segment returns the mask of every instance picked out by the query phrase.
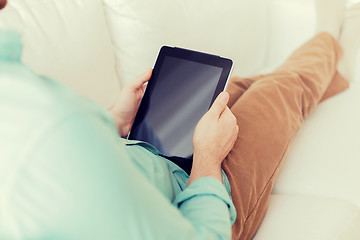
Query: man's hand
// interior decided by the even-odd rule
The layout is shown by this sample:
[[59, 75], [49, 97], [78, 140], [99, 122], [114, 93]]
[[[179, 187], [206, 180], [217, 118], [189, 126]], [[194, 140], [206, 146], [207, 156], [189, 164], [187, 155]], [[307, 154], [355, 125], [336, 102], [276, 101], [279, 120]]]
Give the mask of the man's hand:
[[150, 78], [152, 73], [152, 69], [148, 69], [146, 72], [139, 76], [131, 82], [127, 83], [120, 93], [120, 95], [113, 107], [109, 109], [110, 112], [113, 116], [119, 133], [121, 137], [126, 137], [129, 133], [133, 124], [135, 116], [139, 107], [142, 98], [148, 81]]
[[212, 106], [199, 122], [195, 130], [193, 140], [194, 151], [193, 164], [188, 185], [197, 179], [203, 177], [213, 177], [222, 182], [221, 163], [232, 149], [237, 138], [238, 130], [237, 121], [235, 117], [227, 106], [229, 95], [227, 92], [222, 92], [214, 102]]

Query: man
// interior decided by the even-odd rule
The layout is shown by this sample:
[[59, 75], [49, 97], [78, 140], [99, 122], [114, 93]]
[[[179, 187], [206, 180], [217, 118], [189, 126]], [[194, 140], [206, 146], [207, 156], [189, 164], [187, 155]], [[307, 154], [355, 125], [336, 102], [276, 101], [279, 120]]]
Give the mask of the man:
[[[349, 83], [336, 71], [337, 62], [341, 56], [341, 48], [335, 39], [328, 33], [320, 33], [299, 49], [281, 66], [272, 73], [245, 79], [237, 77], [232, 78], [228, 88], [230, 100], [226, 92], [221, 94], [207, 114], [202, 118], [197, 127], [194, 136], [194, 163], [189, 180], [190, 185], [199, 172], [205, 173], [203, 177], [208, 176], [221, 180], [219, 167], [212, 168], [212, 156], [219, 156], [215, 162], [221, 164], [231, 185], [231, 192], [237, 213], [236, 221], [233, 225], [232, 239], [249, 239], [254, 236], [266, 212], [268, 200], [280, 165], [292, 137], [310, 111], [321, 101], [347, 88]], [[118, 127], [121, 136], [126, 136], [133, 122], [136, 111], [123, 111], [122, 104], [132, 99], [137, 99], [135, 104], [127, 104], [133, 110], [137, 109], [143, 92], [139, 90], [150, 77], [150, 70], [137, 80], [127, 86], [111, 111], [117, 122], [125, 122], [118, 117], [126, 117], [128, 123], [119, 125], [128, 126], [124, 129]], [[232, 121], [235, 114], [240, 131]], [[130, 93], [138, 90], [138, 94], [131, 97]], [[238, 134], [236, 142], [232, 142], [235, 136], [230, 133]], [[206, 157], [198, 159], [198, 155]], [[220, 135], [219, 129], [225, 135]]]
[[0, 239], [231, 239], [250, 239], [256, 232], [265, 214], [268, 200], [278, 169], [291, 137], [300, 126], [303, 119], [319, 101], [345, 89], [348, 83], [336, 72], [336, 64], [340, 56], [340, 47], [331, 35], [324, 33], [318, 35], [297, 51], [279, 68], [273, 73], [248, 79], [232, 78], [227, 91], [220, 94], [210, 109], [199, 122], [194, 133], [194, 160], [190, 176], [175, 164], [159, 155], [158, 151], [147, 143], [129, 141], [122, 138], [129, 132], [144, 91], [144, 87], [151, 75], [151, 69], [123, 88], [118, 100], [110, 110], [110, 114], [94, 103], [78, 96], [65, 87], [52, 80], [37, 76], [20, 62], [21, 46], [19, 36], [12, 32], [0, 31], [0, 111], [2, 118], [0, 128], [0, 175], [2, 179], [0, 187]]

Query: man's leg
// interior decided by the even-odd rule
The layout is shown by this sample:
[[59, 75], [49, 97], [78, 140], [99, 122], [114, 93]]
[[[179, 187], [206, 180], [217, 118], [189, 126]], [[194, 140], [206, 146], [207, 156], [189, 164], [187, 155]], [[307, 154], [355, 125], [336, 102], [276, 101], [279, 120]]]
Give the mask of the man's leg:
[[[273, 73], [260, 76], [256, 81], [233, 78], [228, 90], [231, 96], [230, 101], [231, 109], [238, 121], [239, 135], [233, 149], [223, 163], [223, 168], [229, 179], [231, 187], [233, 201], [237, 211], [237, 218], [233, 228], [233, 239], [249, 239], [254, 236], [266, 212], [269, 197], [282, 160], [292, 137], [296, 131], [301, 125], [305, 116], [314, 108], [321, 99], [335, 75], [337, 63], [342, 51], [336, 40], [329, 34], [323, 33], [316, 36], [298, 50], [280, 67]], [[339, 81], [346, 81], [340, 76]], [[237, 83], [233, 81], [243, 81], [243, 83]], [[236, 89], [241, 91], [236, 95]]]
[[255, 81], [255, 79], [253, 78], [243, 78], [236, 76], [230, 79], [228, 86], [226, 91], [228, 92], [230, 97], [229, 98], [228, 107], [231, 108], [234, 104], [242, 95]]

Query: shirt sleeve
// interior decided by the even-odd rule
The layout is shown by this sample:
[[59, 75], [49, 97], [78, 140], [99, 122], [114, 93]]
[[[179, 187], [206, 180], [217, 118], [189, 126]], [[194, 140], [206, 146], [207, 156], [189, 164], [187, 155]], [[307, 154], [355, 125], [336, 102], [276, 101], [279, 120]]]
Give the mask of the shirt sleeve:
[[[232, 202], [226, 189], [222, 183], [216, 179], [211, 177], [204, 177], [196, 180], [180, 193], [176, 196], [174, 203], [184, 215], [194, 223], [207, 225], [208, 227], [213, 229], [217, 228], [217, 231], [221, 231], [228, 228], [228, 218], [231, 226], [234, 222], [236, 217], [236, 212]], [[221, 212], [229, 213], [224, 220], [220, 222], [218, 217], [221, 213], [218, 209], [225, 209]]]
[[115, 127], [99, 118], [95, 118], [86, 113], [77, 112], [69, 116], [42, 133], [40, 140], [32, 147], [33, 151], [24, 157], [23, 164], [19, 166], [14, 185], [6, 196], [7, 202], [8, 236], [25, 239], [140, 239], [152, 239], [156, 240], [169, 239], [199, 240], [206, 239], [231, 239], [231, 222], [229, 210], [231, 202], [224, 186], [214, 178], [202, 178], [195, 181], [176, 197], [174, 205], [157, 190], [133, 164], [127, 155], [125, 146], [119, 146]]

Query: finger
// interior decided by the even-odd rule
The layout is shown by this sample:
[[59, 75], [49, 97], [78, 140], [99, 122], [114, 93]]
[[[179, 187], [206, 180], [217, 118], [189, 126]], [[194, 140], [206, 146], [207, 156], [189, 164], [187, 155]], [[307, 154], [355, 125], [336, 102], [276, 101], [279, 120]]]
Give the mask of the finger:
[[147, 82], [143, 84], [142, 86], [142, 90], [144, 93], [146, 88], [148, 84], [148, 83]]
[[215, 100], [211, 107], [209, 111], [210, 112], [217, 115], [219, 117], [226, 108], [229, 100], [229, 95], [228, 93], [224, 91], [225, 92], [221, 92]]
[[132, 82], [132, 83], [135, 88], [139, 88], [143, 86], [144, 83], [148, 82], [152, 74], [152, 69], [150, 68], [142, 74], [135, 78]]
[[222, 113], [221, 112], [221, 116], [224, 116], [222, 115], [232, 117], [232, 113], [230, 109], [226, 106], [225, 107]]

